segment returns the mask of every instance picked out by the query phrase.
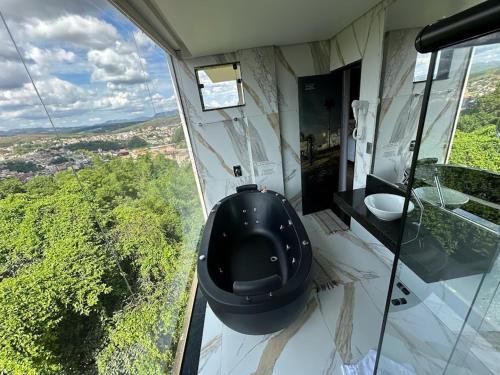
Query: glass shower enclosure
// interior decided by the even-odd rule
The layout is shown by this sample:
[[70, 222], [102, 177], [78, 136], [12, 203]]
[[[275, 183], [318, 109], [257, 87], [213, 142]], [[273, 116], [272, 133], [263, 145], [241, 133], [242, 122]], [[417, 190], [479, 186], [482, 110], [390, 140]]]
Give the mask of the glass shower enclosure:
[[[392, 273], [375, 373], [380, 374], [442, 374], [455, 375], [470, 374], [491, 375], [500, 373], [500, 264], [498, 257], [500, 228], [500, 32], [497, 31], [442, 48], [432, 49], [425, 90], [420, 95], [422, 109], [408, 185], [403, 225]], [[439, 83], [439, 58], [452, 59], [445, 64], [447, 77], [457, 80], [459, 89], [444, 87]], [[414, 209], [408, 212], [409, 201], [413, 201]], [[458, 116], [447, 116], [456, 112]]]

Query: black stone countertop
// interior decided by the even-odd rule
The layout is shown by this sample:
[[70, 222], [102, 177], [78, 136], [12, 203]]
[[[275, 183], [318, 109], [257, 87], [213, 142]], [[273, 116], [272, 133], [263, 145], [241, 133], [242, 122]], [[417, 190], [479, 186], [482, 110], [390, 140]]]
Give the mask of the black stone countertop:
[[384, 221], [379, 219], [369, 211], [364, 202], [366, 196], [377, 193], [387, 193], [405, 196], [405, 191], [397, 186], [373, 175], [368, 175], [366, 181], [366, 188], [356, 189], [348, 191], [340, 192], [334, 194], [334, 202], [338, 205], [340, 209], [353, 218], [358, 222], [392, 252], [395, 253], [397, 248], [397, 243], [401, 228], [401, 219], [390, 221]]
[[[452, 278], [464, 275], [464, 270], [457, 266], [453, 260], [449, 259], [446, 255], [424, 230], [420, 230], [420, 235], [421, 241], [413, 242], [405, 246], [405, 251], [400, 253], [400, 260], [424, 281], [428, 283], [440, 280]], [[397, 244], [401, 229], [401, 219], [390, 221], [384, 221], [379, 219], [369, 211], [364, 202], [364, 198], [368, 195], [381, 192], [377, 187], [374, 192], [371, 185], [372, 189], [368, 188], [354, 189], [356, 190], [334, 193], [334, 201], [344, 212], [353, 218], [393, 253], [395, 254], [397, 250]], [[382, 192], [397, 194], [402, 196], [402, 191], [398, 191], [396, 187], [386, 185]], [[416, 231], [406, 232], [405, 235], [411, 238], [415, 238]]]
[[[433, 228], [423, 223], [418, 231], [418, 225], [412, 221], [408, 222], [405, 233], [404, 246], [398, 258], [425, 282], [434, 282], [488, 272], [491, 268], [492, 262], [496, 257], [497, 250], [495, 244], [495, 236], [484, 230], [480, 230], [460, 218], [443, 209], [427, 205], [425, 215], [442, 215], [432, 220], [437, 223], [434, 227], [441, 225], [444, 232], [432, 233]], [[364, 202], [366, 196], [377, 193], [389, 193], [404, 196], [404, 191], [397, 186], [380, 179], [368, 174], [366, 188], [334, 193], [334, 201], [342, 211], [354, 219], [393, 253], [397, 252], [397, 244], [401, 229], [401, 219], [390, 221], [384, 221], [379, 219], [369, 211]], [[447, 251], [446, 244], [440, 237], [446, 239], [448, 232], [457, 239], [462, 234], [459, 245], [454, 252]], [[485, 244], [481, 248], [488, 249], [484, 256], [470, 251], [473, 246], [472, 239]], [[420, 210], [416, 206], [415, 211]]]
[[369, 211], [364, 202], [365, 196], [372, 194], [371, 192], [367, 194], [367, 190], [363, 188], [348, 191], [335, 193], [334, 196], [334, 201], [339, 207], [343, 211], [358, 222], [392, 252], [395, 253], [397, 248], [397, 243], [401, 228], [401, 220], [385, 221], [379, 219]]

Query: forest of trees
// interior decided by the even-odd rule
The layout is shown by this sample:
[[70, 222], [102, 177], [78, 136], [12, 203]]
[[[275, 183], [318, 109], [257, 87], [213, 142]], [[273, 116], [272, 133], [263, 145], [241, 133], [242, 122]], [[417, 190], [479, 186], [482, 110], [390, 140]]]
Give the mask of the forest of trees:
[[41, 168], [34, 163], [30, 161], [27, 161], [19, 159], [13, 159], [15, 160], [11, 160], [0, 163], [0, 169], [6, 169], [11, 171], [24, 172], [34, 172], [39, 170]]
[[449, 162], [453, 164], [457, 164], [489, 170], [495, 172], [500, 172], [500, 139], [498, 135], [500, 132], [500, 85], [498, 85], [494, 91], [479, 97], [467, 109], [462, 111], [459, 118], [453, 141]]
[[74, 173], [67, 171], [51, 176], [34, 177], [24, 184], [14, 179], [0, 180], [0, 374], [156, 374], [168, 372], [173, 363], [176, 342], [181, 328], [193, 266], [194, 252], [203, 219], [192, 171], [190, 165], [180, 166], [160, 155], [154, 156], [148, 154], [135, 160], [130, 158], [115, 158], [106, 163], [96, 157], [91, 166]]
[[133, 136], [130, 140], [121, 142], [117, 141], [100, 140], [90, 141], [82, 141], [72, 144], [67, 145], [66, 149], [74, 151], [75, 150], [79, 150], [98, 151], [96, 150], [109, 151], [123, 149], [131, 149], [147, 147], [148, 146], [148, 142], [142, 138], [137, 136]]

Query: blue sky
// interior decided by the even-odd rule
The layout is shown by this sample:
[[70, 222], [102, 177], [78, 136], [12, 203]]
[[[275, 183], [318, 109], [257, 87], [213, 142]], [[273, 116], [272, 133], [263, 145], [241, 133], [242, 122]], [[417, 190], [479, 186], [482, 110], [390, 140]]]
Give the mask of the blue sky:
[[[155, 113], [177, 109], [165, 52], [157, 46], [131, 22], [104, 0], [0, 0], [0, 10], [4, 16], [45, 104], [56, 126], [61, 127], [88, 125], [113, 120], [122, 120], [151, 116]], [[0, 39], [3, 45], [0, 54], [0, 130], [34, 127], [45, 127], [50, 125], [26, 72], [3, 24], [0, 24]]]
[[[158, 47], [131, 22], [105, 0], [0, 0], [0, 8], [15, 39], [54, 122], [59, 127], [90, 125], [111, 120], [124, 120], [152, 116], [155, 112], [162, 112], [177, 109], [165, 52]], [[46, 127], [50, 125], [4, 26], [0, 24], [0, 110], [0, 130], [34, 127]], [[473, 68], [500, 66], [500, 45], [477, 47]], [[234, 88], [220, 84], [213, 90], [218, 100], [212, 105], [231, 104], [234, 100]], [[207, 95], [214, 100], [215, 95]]]

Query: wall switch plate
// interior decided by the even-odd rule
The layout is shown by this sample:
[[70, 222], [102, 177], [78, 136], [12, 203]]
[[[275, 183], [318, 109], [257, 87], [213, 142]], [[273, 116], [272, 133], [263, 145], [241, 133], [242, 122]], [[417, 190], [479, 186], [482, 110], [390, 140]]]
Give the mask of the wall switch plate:
[[242, 175], [242, 170], [240, 165], [235, 165], [237, 166], [233, 166], [233, 170], [235, 178], [236, 177], [241, 177]]
[[421, 302], [417, 296], [413, 293], [412, 293], [410, 289], [400, 281], [395, 280], [395, 285], [393, 289], [391, 297], [391, 301], [390, 312], [395, 312], [405, 310], [412, 307], [416, 306], [417, 304]]
[[409, 150], [411, 152], [413, 152], [415, 148], [415, 146], [416, 140], [412, 140], [410, 143]]
[[373, 143], [369, 142], [367, 142], [366, 147], [366, 153], [368, 154], [372, 154], [373, 150]]

